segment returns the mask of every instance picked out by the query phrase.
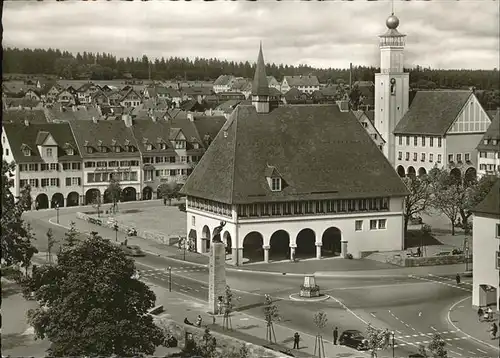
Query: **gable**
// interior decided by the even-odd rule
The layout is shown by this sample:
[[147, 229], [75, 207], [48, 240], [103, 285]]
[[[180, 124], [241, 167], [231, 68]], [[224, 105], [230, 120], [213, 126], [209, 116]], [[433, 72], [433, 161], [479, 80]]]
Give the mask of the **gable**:
[[461, 110], [457, 117], [448, 130], [446, 134], [473, 133], [484, 133], [488, 128], [491, 122], [490, 118], [479, 102], [474, 94], [472, 94]]
[[49, 133], [48, 135], [42, 144], [44, 146], [55, 146], [59, 145], [57, 143], [51, 134]]

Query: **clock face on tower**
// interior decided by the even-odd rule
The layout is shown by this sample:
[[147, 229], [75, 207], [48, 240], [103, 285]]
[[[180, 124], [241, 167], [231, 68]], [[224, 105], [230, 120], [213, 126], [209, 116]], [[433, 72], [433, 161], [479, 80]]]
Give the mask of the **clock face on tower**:
[[395, 78], [391, 78], [390, 82], [391, 84], [395, 84], [396, 82]]

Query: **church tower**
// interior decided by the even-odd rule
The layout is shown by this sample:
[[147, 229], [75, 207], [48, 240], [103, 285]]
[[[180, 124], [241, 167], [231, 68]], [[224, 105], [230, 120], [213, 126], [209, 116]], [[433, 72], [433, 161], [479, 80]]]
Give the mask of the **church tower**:
[[395, 137], [393, 132], [398, 123], [406, 112], [409, 105], [409, 73], [404, 73], [403, 65], [404, 63], [403, 59], [406, 35], [400, 33], [397, 29], [400, 20], [393, 13], [386, 21], [387, 30], [384, 34], [379, 36], [380, 40], [379, 44], [380, 48], [380, 73], [375, 74], [375, 114], [374, 119], [376, 128], [386, 142], [383, 152], [393, 166], [395, 165], [396, 154], [395, 147]]
[[256, 109], [258, 113], [269, 113], [270, 109], [269, 94], [269, 90], [264, 61], [262, 49], [262, 44], [261, 42], [259, 52], [254, 78], [252, 85], [252, 104]]

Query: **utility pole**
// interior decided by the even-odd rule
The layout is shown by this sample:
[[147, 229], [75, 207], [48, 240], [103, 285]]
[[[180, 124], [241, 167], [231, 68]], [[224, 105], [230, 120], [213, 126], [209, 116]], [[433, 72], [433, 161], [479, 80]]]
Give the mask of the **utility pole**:
[[352, 68], [352, 63], [350, 63], [349, 79], [349, 90], [352, 90], [352, 72], [353, 66]]

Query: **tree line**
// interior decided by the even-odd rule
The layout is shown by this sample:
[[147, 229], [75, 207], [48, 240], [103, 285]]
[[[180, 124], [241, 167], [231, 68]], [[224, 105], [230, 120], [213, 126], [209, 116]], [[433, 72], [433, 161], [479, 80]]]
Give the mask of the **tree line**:
[[[6, 47], [3, 51], [3, 74], [42, 75], [52, 75], [65, 79], [81, 79], [104, 80], [121, 79], [126, 78], [162, 80], [187, 80], [214, 81], [219, 75], [230, 74], [238, 77], [253, 78], [255, 66], [253, 61], [238, 62], [211, 58], [198, 58], [192, 59], [179, 57], [161, 58], [150, 58], [145, 55], [139, 58], [130, 57], [124, 58], [119, 58], [109, 53], [99, 53], [85, 52], [75, 54], [57, 49], [23, 49]], [[411, 87], [424, 89], [445, 88], [463, 88], [474, 87], [485, 90], [493, 90], [498, 89], [500, 84], [498, 70], [470, 70], [458, 69], [448, 70], [424, 68], [418, 65], [404, 70], [410, 73]], [[271, 63], [266, 66], [267, 74], [273, 76], [280, 82], [284, 76], [295, 75], [316, 75], [321, 83], [330, 83], [349, 82], [350, 76], [350, 69], [330, 68], [316, 68], [305, 65], [297, 66]], [[379, 72], [379, 68], [363, 66], [353, 66], [352, 81], [373, 81], [375, 73]]]

